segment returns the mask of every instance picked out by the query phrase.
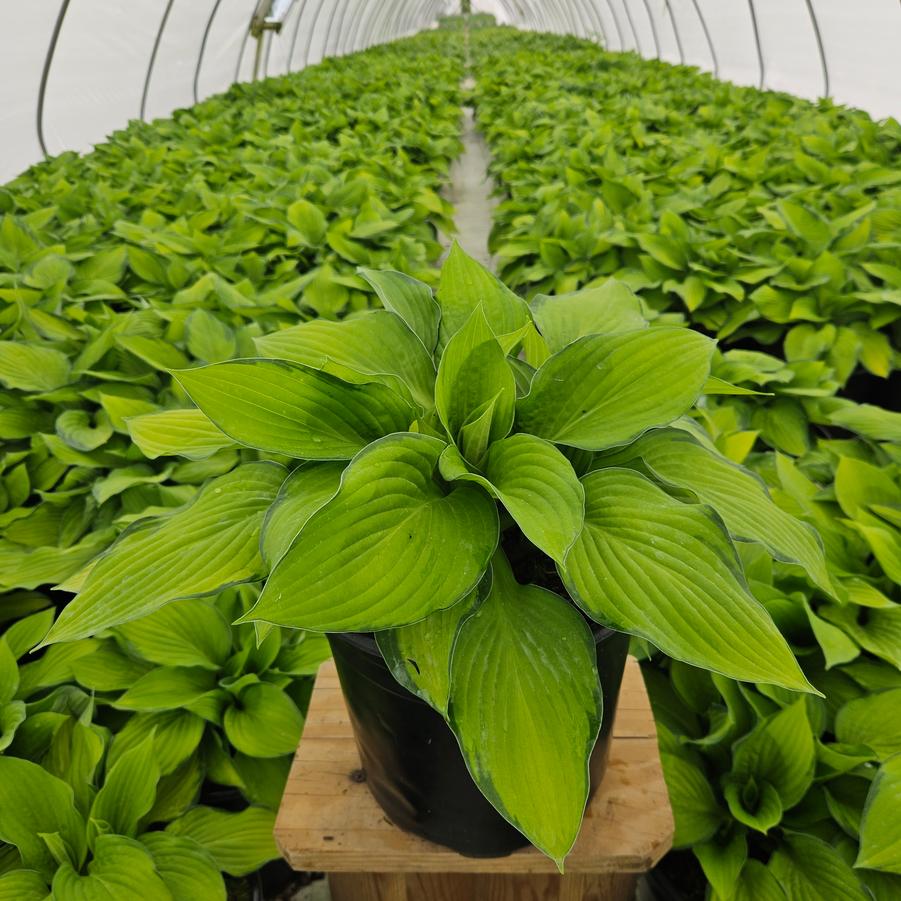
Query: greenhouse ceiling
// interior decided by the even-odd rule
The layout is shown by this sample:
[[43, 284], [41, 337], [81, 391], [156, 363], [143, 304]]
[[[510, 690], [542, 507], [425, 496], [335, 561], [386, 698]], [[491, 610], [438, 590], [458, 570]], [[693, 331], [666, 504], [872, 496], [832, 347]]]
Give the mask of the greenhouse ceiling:
[[[0, 177], [4, 181], [45, 156], [69, 149], [84, 150], [133, 118], [154, 119], [228, 88], [233, 82], [298, 70], [325, 57], [345, 54], [433, 26], [440, 15], [457, 10], [453, 0], [139, 0], [124, 5], [118, 0], [41, 0], [5, 3], [0, 40], [0, 121], [4, 138]], [[813, 99], [824, 95], [882, 118], [901, 114], [901, 7], [896, 0], [651, 0], [481, 0], [474, 8], [496, 14], [498, 21], [530, 30], [577, 34], [603, 43], [607, 48], [699, 66], [727, 80], [795, 93]], [[249, 28], [254, 14], [270, 20], [257, 38]]]

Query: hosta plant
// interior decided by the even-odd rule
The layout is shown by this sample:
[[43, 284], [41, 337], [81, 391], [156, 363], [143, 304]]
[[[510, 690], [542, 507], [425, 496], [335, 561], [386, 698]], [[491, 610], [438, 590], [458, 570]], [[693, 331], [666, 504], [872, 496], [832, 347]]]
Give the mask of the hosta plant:
[[810, 527], [775, 507], [760, 481], [722, 456], [683, 416], [705, 391], [729, 391], [725, 382], [708, 377], [714, 342], [688, 329], [648, 325], [636, 295], [615, 280], [590, 291], [524, 302], [455, 246], [442, 269], [436, 298], [426, 285], [395, 272], [362, 270], [385, 306], [339, 323], [315, 320], [257, 339], [258, 356], [176, 371], [174, 375], [196, 407], [159, 413], [151, 426], [174, 453], [214, 439], [258, 449], [262, 458], [207, 483], [194, 502], [167, 518], [138, 521], [76, 579], [82, 590], [60, 615], [45, 642], [75, 641], [237, 582], [267, 579], [257, 602], [239, 621], [324, 632], [372, 631], [396, 677], [441, 712], [456, 735], [473, 779], [502, 815], [561, 866], [579, 830], [589, 788], [587, 761], [603, 715], [590, 620], [642, 637], [675, 659], [744, 681], [813, 692], [774, 622], [748, 589], [735, 541], [754, 542], [825, 592], [833, 592], [819, 539]]

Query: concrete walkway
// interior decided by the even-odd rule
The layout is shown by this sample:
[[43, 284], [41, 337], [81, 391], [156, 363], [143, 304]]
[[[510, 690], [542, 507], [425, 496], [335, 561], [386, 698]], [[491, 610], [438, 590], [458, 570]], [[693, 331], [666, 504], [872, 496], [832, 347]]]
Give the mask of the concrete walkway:
[[[449, 183], [443, 195], [454, 204], [455, 210], [454, 220], [457, 227], [456, 238], [466, 252], [489, 269], [494, 270], [493, 261], [488, 249], [488, 240], [492, 225], [492, 213], [497, 201], [491, 196], [494, 186], [488, 174], [488, 167], [491, 157], [486, 141], [476, 127], [473, 108], [466, 105], [463, 109], [463, 153], [452, 164]], [[462, 85], [465, 90], [474, 85], [472, 78], [467, 78]], [[442, 243], [449, 247], [452, 239], [448, 236], [442, 236]]]

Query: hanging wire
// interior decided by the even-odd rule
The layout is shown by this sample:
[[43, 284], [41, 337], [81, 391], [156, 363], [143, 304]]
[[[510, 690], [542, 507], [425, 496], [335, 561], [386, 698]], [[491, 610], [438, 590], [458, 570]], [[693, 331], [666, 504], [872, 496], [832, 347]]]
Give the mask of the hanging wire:
[[754, 0], [748, 0], [748, 5], [751, 17], [753, 34], [754, 36], [760, 76], [758, 88], [763, 90], [765, 81], [765, 67], [755, 6]]
[[198, 54], [193, 81], [193, 96], [195, 105], [199, 102], [199, 78], [209, 36], [214, 20], [221, 4], [222, 0], [215, 0], [215, 3], [208, 18], [203, 34]]
[[239, 81], [240, 72], [247, 43], [249, 38], [250, 33], [249, 28], [245, 32], [241, 43], [237, 62], [235, 72], [234, 82]]
[[692, 0], [696, 12], [700, 21], [706, 39], [713, 63], [713, 73], [715, 77], [719, 77], [719, 66], [718, 59], [713, 41], [705, 17], [704, 17], [698, 0]]
[[51, 67], [57, 46], [59, 37], [70, 2], [70, 0], [62, 0], [53, 29], [47, 53], [45, 57], [38, 94], [36, 118], [37, 134], [39, 145], [45, 157], [49, 156], [45, 140], [43, 125], [43, 119], [46, 91]]
[[817, 45], [821, 64], [824, 84], [824, 97], [830, 97], [830, 78], [824, 44], [818, 21], [813, 4], [813, 0], [805, 0], [806, 6], [809, 14]]
[[293, 60], [303, 15], [306, 10], [306, 4], [307, 0], [300, 0], [300, 10], [294, 27], [290, 49], [287, 60], [287, 65], [286, 72], [291, 71], [291, 67]]
[[146, 107], [152, 75], [162, 36], [175, 0], [168, 0], [167, 4], [158, 29], [152, 50], [144, 83], [140, 111], [140, 116], [141, 120], [145, 120]]
[[680, 34], [676, 20], [674, 11], [671, 4], [671, 0], [665, 0], [665, 4], [668, 12], [680, 59], [680, 64], [685, 65], [685, 56]]
[[649, 0], [643, 0], [644, 5], [646, 10], [650, 26], [655, 47], [655, 54], [657, 59], [661, 58], [660, 44], [656, 27], [656, 24], [649, 4]]
[[638, 39], [636, 28], [629, 9], [629, 0], [622, 0], [622, 4], [632, 33], [636, 51], [640, 54], [641, 50], [640, 43]]

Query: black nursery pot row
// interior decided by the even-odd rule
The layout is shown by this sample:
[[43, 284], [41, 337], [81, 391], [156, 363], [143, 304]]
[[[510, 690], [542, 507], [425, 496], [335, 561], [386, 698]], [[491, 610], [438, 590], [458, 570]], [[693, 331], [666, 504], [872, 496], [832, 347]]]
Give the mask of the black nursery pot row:
[[[527, 839], [498, 813], [475, 785], [466, 767], [456, 739], [442, 717], [434, 709], [398, 684], [383, 660], [371, 634], [353, 633], [328, 636], [369, 788], [389, 819], [398, 827], [471, 857], [502, 857], [528, 844]], [[601, 731], [590, 759], [592, 795], [600, 783], [606, 767], [613, 722], [629, 644], [629, 636], [596, 625], [592, 626], [596, 647], [604, 713]]]

